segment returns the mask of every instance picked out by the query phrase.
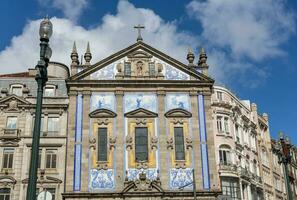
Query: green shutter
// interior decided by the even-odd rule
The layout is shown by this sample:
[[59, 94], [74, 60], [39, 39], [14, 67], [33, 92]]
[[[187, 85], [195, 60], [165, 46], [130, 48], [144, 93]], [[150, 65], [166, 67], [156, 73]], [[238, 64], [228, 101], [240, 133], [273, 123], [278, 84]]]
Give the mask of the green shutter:
[[135, 130], [135, 157], [136, 161], [148, 161], [148, 131], [146, 127], [136, 127]]
[[175, 159], [178, 160], [185, 160], [185, 154], [184, 143], [183, 128], [181, 127], [175, 127], [174, 130], [175, 146]]
[[98, 131], [98, 145], [97, 160], [100, 161], [107, 161], [107, 128], [99, 128]]

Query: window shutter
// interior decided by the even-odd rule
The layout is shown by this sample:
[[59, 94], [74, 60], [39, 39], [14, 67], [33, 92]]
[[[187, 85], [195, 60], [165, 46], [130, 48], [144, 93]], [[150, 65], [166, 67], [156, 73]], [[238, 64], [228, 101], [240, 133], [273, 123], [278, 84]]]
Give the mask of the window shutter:
[[147, 127], [136, 127], [135, 130], [135, 157], [136, 161], [147, 161], [148, 159], [148, 134]]
[[107, 161], [107, 128], [99, 128], [98, 131], [98, 145], [97, 160], [100, 161]]
[[184, 143], [183, 128], [181, 127], [175, 127], [174, 130], [175, 146], [175, 159], [178, 160], [185, 160], [185, 154]]

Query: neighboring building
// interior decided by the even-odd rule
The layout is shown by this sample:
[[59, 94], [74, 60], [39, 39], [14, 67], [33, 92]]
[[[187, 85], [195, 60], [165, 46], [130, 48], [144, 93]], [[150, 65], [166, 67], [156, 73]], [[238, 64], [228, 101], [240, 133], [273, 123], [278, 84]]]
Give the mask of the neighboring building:
[[259, 151], [258, 142], [258, 137], [259, 133], [258, 129], [259, 125], [258, 118], [262, 118], [257, 113], [257, 106], [247, 101], [240, 101], [237, 97], [224, 87], [215, 86], [212, 96], [213, 122], [216, 151], [216, 157], [218, 169], [220, 177], [223, 194], [232, 197], [231, 199], [260, 200], [264, 199], [263, 182], [261, 176]]
[[[29, 72], [19, 73], [14, 74], [0, 75], [0, 169], [0, 199], [7, 200], [25, 200], [28, 181], [28, 176], [30, 160], [34, 117], [36, 102], [36, 95], [37, 85], [35, 79], [36, 71], [30, 69]], [[43, 103], [41, 133], [38, 178], [37, 186], [39, 191], [46, 189], [52, 193], [56, 200], [62, 200], [61, 194], [64, 190], [65, 166], [67, 127], [67, 117], [68, 99], [65, 81], [69, 76], [69, 71], [66, 66], [58, 63], [49, 63], [48, 72], [49, 79], [45, 87]]]

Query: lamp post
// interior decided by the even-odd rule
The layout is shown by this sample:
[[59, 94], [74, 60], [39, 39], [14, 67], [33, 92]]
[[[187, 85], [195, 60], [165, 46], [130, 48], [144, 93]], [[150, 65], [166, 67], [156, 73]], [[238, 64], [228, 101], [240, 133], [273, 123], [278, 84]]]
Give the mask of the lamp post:
[[35, 79], [37, 83], [38, 88], [37, 89], [37, 97], [36, 102], [35, 117], [32, 142], [31, 158], [29, 175], [29, 179], [26, 200], [35, 200], [36, 198], [37, 171], [38, 165], [39, 144], [40, 140], [41, 115], [42, 111], [42, 107], [43, 89], [47, 80], [47, 68], [50, 57], [52, 52], [50, 48], [48, 43], [50, 38], [52, 34], [52, 24], [47, 16], [40, 24], [39, 34], [40, 36], [40, 59], [37, 64], [35, 68], [37, 72]]
[[289, 137], [284, 137], [284, 133], [283, 132], [279, 132], [279, 141], [276, 143], [275, 148], [277, 154], [279, 159], [279, 163], [284, 165], [283, 166], [284, 172], [286, 185], [287, 193], [288, 200], [293, 200], [290, 184], [290, 182], [288, 174], [288, 165], [290, 165], [291, 161], [291, 157], [290, 150], [292, 145], [290, 143]]
[[192, 173], [193, 181], [183, 186], [179, 187], [179, 189], [182, 189], [190, 185], [193, 185], [193, 190], [194, 200], [197, 200], [196, 187], [195, 175], [194, 171], [195, 173], [194, 169], [192, 169]]

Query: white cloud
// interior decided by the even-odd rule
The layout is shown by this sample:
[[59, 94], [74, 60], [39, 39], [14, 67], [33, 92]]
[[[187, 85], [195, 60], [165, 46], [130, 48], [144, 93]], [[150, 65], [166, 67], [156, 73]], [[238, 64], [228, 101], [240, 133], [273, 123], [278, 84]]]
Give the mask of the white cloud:
[[285, 0], [199, 0], [192, 0], [187, 6], [187, 10], [190, 16], [194, 17], [201, 25], [202, 29], [201, 39], [206, 44], [206, 48], [209, 52], [208, 56], [209, 58], [210, 70], [218, 82], [223, 82], [228, 84], [233, 81], [240, 82], [244, 85], [249, 85], [249, 87], [254, 87], [267, 77], [269, 73], [262, 63], [269, 58], [275, 58], [279, 56], [283, 57], [286, 53], [281, 46], [288, 40], [291, 35], [295, 33], [295, 15], [287, 8], [285, 8], [286, 2]]
[[73, 21], [76, 21], [82, 12], [87, 6], [87, 0], [38, 0], [39, 3], [43, 6], [50, 6], [57, 9], [62, 11], [66, 18], [67, 18]]
[[[70, 65], [70, 54], [72, 49], [73, 41], [76, 41], [79, 54], [83, 55], [86, 47], [87, 41], [90, 41], [91, 51], [93, 55], [92, 61], [96, 62], [109, 55], [136, 42], [137, 33], [133, 26], [137, 24], [144, 24], [146, 30], [142, 31], [144, 41], [178, 59], [185, 60], [188, 47], [193, 44], [198, 45], [197, 40], [188, 34], [177, 30], [177, 26], [173, 23], [164, 21], [150, 9], [136, 8], [132, 4], [127, 1], [120, 1], [115, 15], [108, 14], [103, 17], [102, 24], [90, 29], [86, 29], [77, 25], [72, 20], [57, 18], [53, 17], [51, 20], [53, 24], [53, 35], [49, 42], [53, 52], [51, 60], [61, 62]], [[0, 53], [0, 73], [7, 73], [19, 71], [26, 71], [28, 67], [34, 67], [38, 59], [39, 52], [38, 37], [38, 32], [40, 20], [30, 21], [25, 27], [22, 34], [13, 38], [10, 45]]]
[[284, 53], [280, 46], [283, 42], [287, 40], [289, 35], [295, 32], [295, 23], [293, 13], [286, 9], [284, 0], [217, 0], [198, 1], [194, 0], [186, 6], [190, 14], [194, 16], [201, 23], [203, 30], [202, 36], [209, 42], [216, 47], [229, 48], [234, 56], [247, 57], [257, 61]]

